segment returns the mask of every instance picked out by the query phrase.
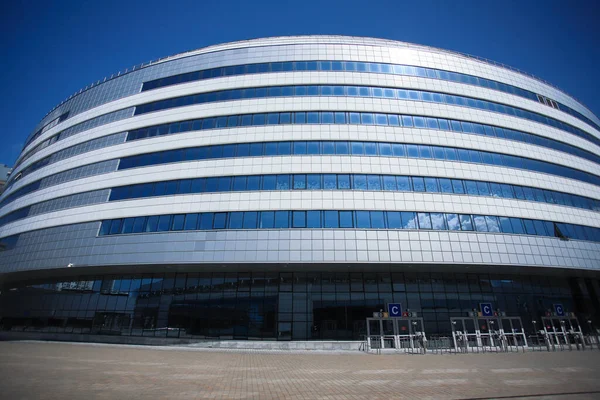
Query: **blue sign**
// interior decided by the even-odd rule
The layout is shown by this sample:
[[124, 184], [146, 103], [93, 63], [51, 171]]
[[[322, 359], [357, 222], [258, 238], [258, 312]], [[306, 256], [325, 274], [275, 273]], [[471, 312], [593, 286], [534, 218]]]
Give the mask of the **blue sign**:
[[565, 315], [563, 305], [561, 304], [554, 304], [553, 307], [554, 305], [555, 312], [557, 316], [563, 316]]
[[389, 317], [400, 317], [402, 316], [402, 312], [401, 305], [400, 303], [389, 303], [388, 306]]
[[482, 316], [487, 317], [492, 317], [493, 315], [493, 311], [492, 304], [490, 303], [480, 303], [480, 308]]

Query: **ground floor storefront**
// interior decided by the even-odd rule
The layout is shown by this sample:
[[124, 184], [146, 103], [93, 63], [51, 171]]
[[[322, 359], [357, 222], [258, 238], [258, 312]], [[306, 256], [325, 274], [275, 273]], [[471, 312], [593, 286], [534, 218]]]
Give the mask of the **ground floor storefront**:
[[403, 311], [415, 313], [423, 319], [425, 333], [442, 335], [451, 333], [451, 318], [465, 316], [485, 303], [496, 311], [521, 318], [525, 331], [531, 332], [540, 328], [532, 323], [561, 305], [565, 312], [576, 314], [584, 330], [600, 328], [600, 275], [582, 275], [575, 272], [521, 268], [500, 271], [491, 267], [480, 268], [404, 266], [363, 266], [318, 265], [270, 265], [266, 266], [238, 265], [234, 266], [178, 266], [150, 267], [143, 269], [103, 267], [92, 270], [95, 274], [66, 274], [44, 277], [22, 276], [5, 280], [0, 296], [1, 328], [6, 331], [203, 339], [211, 338], [245, 340], [362, 340], [366, 334], [366, 318], [372, 317], [374, 312], [385, 311], [390, 303], [400, 304]]

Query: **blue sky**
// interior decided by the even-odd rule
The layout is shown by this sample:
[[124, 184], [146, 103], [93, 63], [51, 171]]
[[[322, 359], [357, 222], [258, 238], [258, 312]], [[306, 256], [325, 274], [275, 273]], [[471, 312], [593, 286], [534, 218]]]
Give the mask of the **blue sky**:
[[64, 0], [55, 2], [11, 0], [0, 2], [1, 88], [0, 113], [3, 124], [0, 136], [0, 163], [12, 165], [19, 153], [26, 137], [49, 110], [82, 87], [133, 65], [169, 55], [227, 41], [269, 36], [308, 34], [337, 34], [379, 37], [423, 44], [474, 54], [513, 66], [550, 81], [585, 103], [596, 115], [600, 115], [600, 81], [597, 77], [600, 63], [600, 1], [491, 1], [367, 0], [229, 1], [225, 0], [167, 1], [146, 0], [142, 1], [105, 0], [101, 1]]

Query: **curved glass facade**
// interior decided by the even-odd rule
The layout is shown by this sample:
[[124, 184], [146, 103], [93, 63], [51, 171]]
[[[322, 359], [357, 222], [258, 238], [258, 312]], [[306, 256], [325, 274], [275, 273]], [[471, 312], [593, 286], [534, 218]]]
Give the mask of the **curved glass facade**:
[[390, 303], [399, 303], [423, 317], [427, 334], [449, 333], [451, 317], [463, 316], [483, 302], [523, 320], [525, 328], [557, 304], [600, 327], [600, 120], [570, 96], [529, 76], [444, 50], [375, 39], [309, 36], [261, 39], [211, 47], [160, 60], [82, 91], [56, 107], [32, 130], [0, 201], [0, 329], [16, 331], [100, 335], [273, 340], [359, 340], [366, 332], [366, 318]]

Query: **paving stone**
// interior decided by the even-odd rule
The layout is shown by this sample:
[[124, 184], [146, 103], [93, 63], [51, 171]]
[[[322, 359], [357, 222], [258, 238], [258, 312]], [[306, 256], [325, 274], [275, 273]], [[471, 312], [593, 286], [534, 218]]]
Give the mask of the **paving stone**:
[[209, 349], [190, 347], [164, 347], [42, 342], [0, 342], [0, 398], [7, 399], [289, 399], [459, 399], [516, 397], [531, 396], [536, 399], [600, 399], [600, 351], [542, 353], [412, 355], [402, 354], [378, 355], [346, 351], [238, 349]]

